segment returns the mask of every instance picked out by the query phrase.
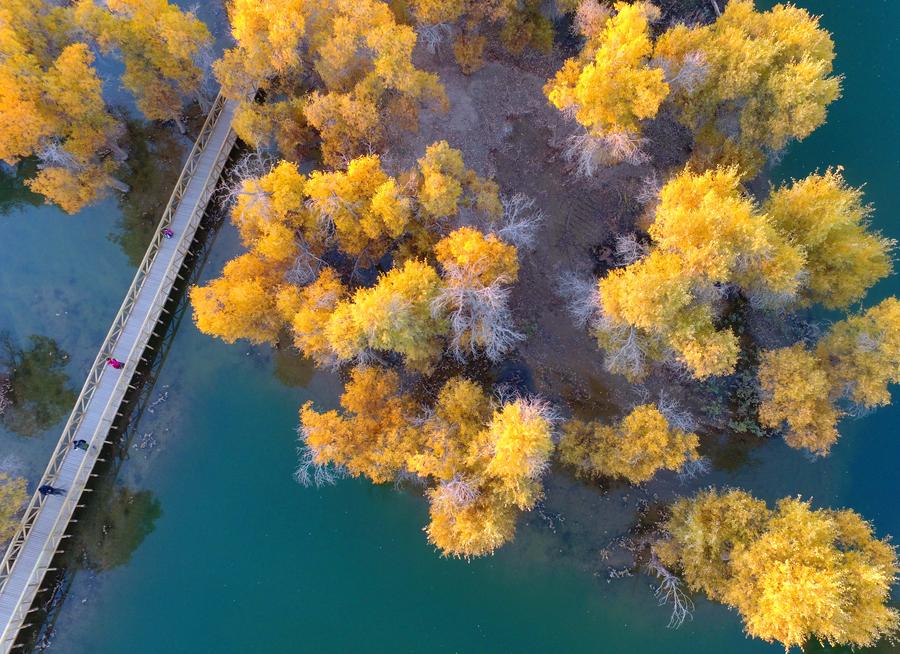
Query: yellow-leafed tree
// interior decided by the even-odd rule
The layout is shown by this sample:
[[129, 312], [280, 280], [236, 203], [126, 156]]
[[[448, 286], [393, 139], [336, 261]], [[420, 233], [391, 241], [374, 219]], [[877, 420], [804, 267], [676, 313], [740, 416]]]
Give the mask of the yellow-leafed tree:
[[17, 515], [23, 507], [28, 498], [25, 479], [12, 477], [5, 473], [0, 472], [0, 543], [5, 543], [14, 535], [18, 525]]
[[517, 252], [515, 247], [504, 242], [492, 234], [486, 236], [475, 228], [463, 227], [448, 235], [435, 245], [435, 255], [442, 268], [442, 288], [434, 306], [447, 314], [450, 328], [450, 349], [460, 360], [467, 355], [482, 352], [491, 360], [498, 360], [523, 338], [513, 327], [513, 320], [509, 307], [509, 285], [516, 281], [518, 270]]
[[201, 332], [219, 337], [231, 344], [239, 339], [246, 339], [253, 343], [272, 342], [276, 340], [284, 322], [278, 307], [278, 286], [284, 282], [280, 271], [251, 251], [230, 261], [225, 265], [222, 276], [206, 285], [192, 288], [190, 294], [195, 323]]
[[825, 366], [800, 343], [791, 347], [763, 352], [761, 357], [758, 374], [761, 388], [761, 401], [759, 409], [760, 423], [776, 430], [786, 423], [787, 427], [785, 440], [791, 447], [807, 449], [817, 454], [826, 454], [838, 437], [836, 425], [841, 413], [832, 405], [832, 384]]
[[662, 69], [652, 64], [653, 43], [650, 34], [650, 22], [659, 17], [659, 10], [649, 2], [624, 3], [617, 2], [613, 14], [605, 14], [606, 21], [588, 38], [579, 58], [567, 60], [560, 71], [546, 84], [544, 91], [553, 106], [572, 115], [601, 148], [610, 163], [633, 156], [629, 150], [639, 148], [641, 121], [654, 117], [670, 91]]
[[834, 46], [830, 36], [806, 10], [789, 4], [778, 4], [768, 11], [757, 11], [752, 0], [736, 0], [728, 3], [719, 18], [712, 24], [695, 26], [677, 25], [663, 33], [655, 43], [654, 58], [665, 70], [673, 88], [672, 99], [678, 109], [679, 120], [695, 132], [694, 164], [702, 168], [724, 163], [740, 165], [741, 172], [752, 175], [763, 166], [766, 153], [783, 149], [792, 140], [801, 140], [826, 121], [826, 107], [840, 96], [840, 78], [833, 75]]
[[213, 40], [206, 26], [190, 12], [185, 12], [167, 0], [107, 0], [102, 6], [94, 0], [79, 0], [74, 9], [77, 22], [81, 29], [95, 38], [103, 51], [119, 53], [125, 66], [121, 83], [135, 95], [139, 110], [148, 118], [154, 120], [174, 120], [180, 125], [181, 106], [183, 98], [199, 94], [206, 71], [204, 69]]
[[560, 459], [564, 464], [575, 467], [579, 474], [589, 477], [621, 477], [636, 485], [648, 480], [661, 470], [679, 471], [687, 463], [699, 458], [697, 451], [699, 440], [697, 435], [670, 426], [665, 417], [653, 403], [636, 407], [618, 424], [609, 426], [596, 422], [572, 420], [565, 424], [559, 447]]
[[681, 570], [689, 587], [737, 609], [749, 635], [789, 647], [804, 647], [812, 638], [830, 646], [866, 647], [897, 634], [900, 617], [897, 610], [887, 606], [898, 569], [895, 550], [888, 542], [875, 538], [871, 526], [853, 511], [813, 510], [808, 502], [791, 498], [780, 500], [774, 512], [742, 490], [719, 493], [713, 490], [676, 501], [667, 524], [668, 539], [654, 545], [657, 555], [666, 564]]
[[440, 280], [436, 271], [426, 263], [416, 260], [409, 260], [400, 268], [396, 268], [382, 275], [374, 287], [357, 290], [351, 298], [337, 304], [325, 330], [327, 339], [339, 359], [348, 360], [361, 356], [366, 349], [392, 351], [402, 355], [406, 364], [411, 368], [427, 371], [434, 364], [442, 349], [440, 338], [446, 333], [446, 321], [433, 316], [431, 306], [439, 292]]
[[890, 253], [895, 243], [868, 229], [868, 219], [872, 208], [862, 203], [862, 190], [848, 187], [839, 169], [821, 174], [814, 174], [773, 191], [763, 207], [779, 231], [804, 249], [808, 279], [804, 284], [803, 297], [810, 303], [820, 303], [830, 309], [842, 309], [861, 299], [870, 287], [892, 271]]
[[313, 409], [311, 403], [305, 404], [300, 412], [302, 438], [312, 457], [312, 465], [321, 467], [334, 465], [354, 476], [364, 475], [376, 483], [386, 483], [394, 480], [409, 459], [418, 449], [419, 434], [410, 421], [416, 415], [417, 407], [409, 397], [400, 391], [398, 375], [392, 371], [373, 368], [355, 368], [341, 398], [342, 414], [335, 411], [320, 413]]
[[[280, 0], [273, 5], [255, 0], [232, 0], [228, 6], [236, 46], [226, 52], [213, 68], [226, 96], [241, 102], [238, 121], [239, 135], [253, 145], [263, 145], [274, 139], [285, 146], [308, 125], [320, 134], [323, 157], [328, 165], [339, 166], [380, 141], [383, 133], [381, 126], [388, 99], [395, 94], [407, 98], [409, 108], [425, 103], [440, 108], [446, 108], [446, 96], [436, 76], [417, 69], [410, 60], [417, 36], [411, 27], [397, 23], [389, 6], [379, 0]], [[258, 104], [249, 97], [257, 88], [266, 92], [265, 104]], [[297, 151], [282, 152], [289, 158], [297, 157]]]

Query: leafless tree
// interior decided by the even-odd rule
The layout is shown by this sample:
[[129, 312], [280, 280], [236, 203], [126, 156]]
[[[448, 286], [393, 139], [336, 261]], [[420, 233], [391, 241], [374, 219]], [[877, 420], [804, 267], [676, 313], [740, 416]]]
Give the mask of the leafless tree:
[[[250, 201], [247, 205], [248, 209], [258, 202], [268, 202], [268, 195], [255, 180], [267, 173], [271, 168], [272, 162], [270, 157], [260, 150], [254, 150], [241, 157], [230, 170], [225, 183], [225, 204], [234, 208], [239, 198], [250, 196]], [[254, 180], [249, 186], [244, 183], [249, 180]]]
[[12, 403], [11, 392], [12, 390], [10, 382], [8, 378], [0, 375], [0, 416], [2, 416]]
[[309, 486], [313, 485], [320, 486], [333, 484], [339, 479], [347, 476], [347, 471], [342, 467], [317, 463], [315, 450], [308, 442], [311, 428], [302, 424], [297, 431], [301, 442], [297, 450], [298, 454], [298, 466], [294, 475], [295, 480], [303, 486]]
[[650, 572], [655, 575], [660, 582], [655, 591], [659, 606], [672, 605], [672, 612], [667, 627], [676, 629], [682, 625], [686, 619], [692, 619], [694, 607], [694, 603], [684, 590], [680, 579], [663, 566], [655, 554], [651, 554], [647, 567]]
[[630, 265], [644, 258], [648, 253], [648, 247], [639, 241], [635, 233], [629, 233], [617, 237], [615, 247], [616, 262], [622, 266]]
[[557, 284], [557, 293], [566, 303], [566, 309], [576, 326], [582, 329], [590, 327], [597, 321], [599, 312], [599, 295], [596, 280], [586, 275], [581, 275], [573, 271], [569, 271], [560, 275]]
[[576, 34], [589, 38], [598, 34], [612, 15], [612, 11], [609, 5], [598, 2], [598, 0], [582, 0], [578, 6], [575, 15], [572, 28]]
[[[492, 361], [498, 361], [519, 342], [524, 340], [524, 335], [513, 327], [514, 321], [509, 306], [510, 288], [497, 283], [486, 286], [468, 285], [464, 277], [451, 268], [445, 272], [445, 279], [451, 282], [443, 285], [432, 305], [434, 315], [448, 315], [450, 324], [450, 351], [460, 361], [481, 351]], [[454, 278], [464, 278], [454, 284]]]
[[480, 492], [477, 483], [472, 480], [462, 478], [457, 476], [448, 481], [441, 482], [432, 492], [432, 498], [435, 503], [460, 509], [470, 505], [478, 499]]
[[307, 487], [314, 485], [318, 487], [325, 485], [332, 485], [338, 480], [348, 475], [343, 468], [316, 463], [314, 459], [314, 453], [311, 448], [304, 443], [298, 449], [299, 462], [293, 478], [300, 484]]
[[663, 70], [666, 83], [676, 89], [689, 94], [695, 92], [707, 77], [709, 71], [709, 67], [701, 51], [689, 52], [680, 63], [680, 67], [675, 71], [673, 61], [662, 57], [653, 59], [650, 65]]
[[321, 269], [327, 265], [325, 261], [313, 253], [307, 242], [301, 236], [295, 239], [297, 245], [297, 255], [293, 264], [285, 275], [285, 280], [294, 285], [303, 287], [310, 284], [316, 280]]
[[450, 25], [446, 23], [439, 23], [431, 25], [419, 25], [416, 29], [418, 36], [418, 42], [423, 44], [429, 53], [435, 54], [440, 46], [452, 36], [452, 29]]
[[518, 248], [533, 250], [536, 244], [536, 232], [545, 219], [545, 214], [540, 209], [535, 207], [535, 199], [519, 192], [511, 196], [502, 196], [501, 201], [504, 209], [502, 219], [491, 229], [498, 237]]
[[568, 163], [574, 163], [577, 175], [591, 178], [602, 168], [620, 163], [635, 165], [646, 163], [649, 159], [643, 149], [645, 142], [638, 134], [625, 131], [619, 131], [596, 135], [585, 132], [574, 134], [567, 139], [563, 156]]
[[699, 457], [686, 462], [678, 472], [678, 478], [683, 482], [695, 479], [704, 475], [708, 474], [711, 469], [711, 461], [706, 457]]
[[641, 185], [636, 197], [638, 202], [646, 207], [657, 202], [659, 194], [662, 184], [659, 178], [658, 173], [654, 170], [647, 176], [643, 178]]
[[697, 422], [691, 413], [686, 409], [672, 396], [665, 391], [661, 391], [658, 396], [657, 407], [660, 412], [666, 419], [670, 426], [686, 432], [694, 432], [697, 428]]
[[627, 324], [614, 322], [605, 316], [601, 312], [597, 323], [597, 330], [603, 332], [609, 344], [606, 348], [605, 366], [611, 372], [624, 375], [633, 379], [639, 379], [647, 375], [647, 364], [645, 351], [637, 328]]

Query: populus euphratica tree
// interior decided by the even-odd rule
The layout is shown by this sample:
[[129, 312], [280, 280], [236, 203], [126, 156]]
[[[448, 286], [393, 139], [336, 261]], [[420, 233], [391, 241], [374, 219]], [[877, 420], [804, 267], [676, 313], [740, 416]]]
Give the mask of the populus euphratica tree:
[[833, 646], [869, 647], [880, 639], [895, 637], [900, 623], [900, 613], [888, 605], [898, 568], [895, 550], [886, 540], [876, 539], [871, 526], [852, 510], [813, 509], [809, 503], [792, 497], [779, 500], [775, 510], [768, 509], [765, 503], [738, 489], [721, 493], [711, 489], [676, 501], [666, 524], [667, 537], [653, 546], [661, 562], [680, 571], [689, 588], [738, 610], [748, 635], [770, 642], [779, 642], [787, 649], [806, 646], [812, 639]]

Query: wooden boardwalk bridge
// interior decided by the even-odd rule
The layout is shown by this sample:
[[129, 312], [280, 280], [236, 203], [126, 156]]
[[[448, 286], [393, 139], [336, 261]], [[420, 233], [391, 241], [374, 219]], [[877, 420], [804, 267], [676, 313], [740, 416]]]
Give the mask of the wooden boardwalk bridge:
[[[215, 101], [177, 182], [156, 233], [90, 370], [84, 385], [38, 486], [46, 485], [65, 490], [64, 494], [43, 496], [36, 491], [25, 511], [20, 527], [9, 545], [0, 565], [0, 651], [5, 654], [15, 649], [19, 631], [28, 625], [28, 615], [39, 608], [32, 605], [63, 539], [115, 419], [171, 292], [201, 220], [235, 142], [232, 122], [235, 106], [220, 95]], [[113, 369], [106, 364], [108, 356], [125, 363], [122, 369]], [[73, 448], [74, 440], [85, 440], [88, 446], [87, 450]], [[164, 238], [162, 231], [166, 227], [174, 232], [173, 238]]]

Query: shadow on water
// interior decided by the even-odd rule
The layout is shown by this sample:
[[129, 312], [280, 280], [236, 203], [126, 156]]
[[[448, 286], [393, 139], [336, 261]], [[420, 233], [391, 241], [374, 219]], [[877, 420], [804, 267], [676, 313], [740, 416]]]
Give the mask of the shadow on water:
[[131, 189], [119, 200], [122, 216], [116, 232], [109, 235], [109, 239], [119, 245], [134, 267], [139, 265], [152, 238], [173, 187], [179, 176], [186, 145], [173, 131], [170, 125], [129, 121], [127, 125], [127, 134], [129, 157], [125, 164], [126, 171], [121, 178]]
[[45, 336], [33, 335], [29, 337], [30, 346], [26, 349], [17, 347], [8, 334], [1, 334], [0, 339], [0, 378], [3, 382], [7, 403], [0, 416], [0, 420], [7, 429], [23, 436], [34, 436], [55, 424], [69, 412], [76, 398], [76, 393], [71, 387], [68, 375], [64, 371], [70, 356], [59, 347], [55, 341]]

